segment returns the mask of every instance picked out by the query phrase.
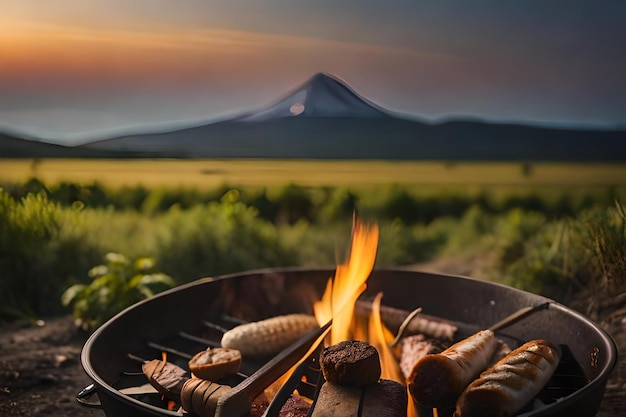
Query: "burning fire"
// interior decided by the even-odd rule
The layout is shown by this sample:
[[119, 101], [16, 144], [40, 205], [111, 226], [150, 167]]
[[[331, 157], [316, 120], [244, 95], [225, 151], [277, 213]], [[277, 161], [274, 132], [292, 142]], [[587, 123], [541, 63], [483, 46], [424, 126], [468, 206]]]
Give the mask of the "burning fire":
[[366, 288], [366, 282], [374, 266], [378, 242], [379, 231], [377, 225], [367, 226], [356, 219], [353, 225], [352, 244], [347, 263], [338, 265], [336, 271], [334, 279], [330, 278], [321, 300], [314, 304], [314, 312], [320, 326], [333, 319], [329, 343], [334, 344], [352, 338], [351, 325], [353, 320], [354, 306], [358, 298]]
[[[321, 326], [332, 320], [332, 325], [329, 331], [321, 336], [304, 358], [309, 356], [323, 339], [328, 346], [347, 340], [359, 340], [366, 341], [377, 349], [381, 363], [381, 378], [395, 381], [407, 385], [391, 346], [394, 339], [392, 332], [383, 324], [380, 313], [380, 309], [383, 293], [378, 293], [372, 303], [372, 311], [370, 317], [362, 318], [354, 313], [355, 303], [367, 287], [367, 280], [371, 273], [375, 263], [379, 234], [378, 226], [365, 224], [355, 219], [353, 226], [351, 246], [347, 262], [337, 266], [334, 277], [329, 278], [322, 299], [314, 303], [313, 308], [316, 319]], [[265, 391], [268, 398], [273, 398], [277, 391], [292, 373], [296, 365]], [[418, 415], [411, 401], [408, 402], [407, 417], [414, 417]]]
[[380, 307], [383, 294], [378, 293], [373, 303], [373, 307], [372, 314], [369, 321], [368, 334], [368, 342], [378, 350], [381, 361], [382, 378], [396, 381], [405, 384], [405, 379], [402, 373], [390, 346], [394, 339], [394, 335], [383, 325], [380, 313]]
[[361, 340], [366, 341], [378, 349], [381, 360], [382, 378], [394, 380], [404, 385], [405, 381], [390, 346], [394, 338], [393, 334], [383, 325], [380, 315], [380, 305], [383, 294], [379, 293], [374, 300], [372, 314], [367, 322], [363, 322], [356, 319], [354, 313], [354, 306], [358, 298], [366, 289], [366, 282], [374, 266], [378, 244], [379, 230], [377, 225], [367, 225], [355, 219], [353, 226], [352, 241], [349, 257], [346, 263], [338, 265], [334, 278], [330, 278], [321, 300], [314, 304], [314, 313], [319, 323], [323, 324], [332, 319], [333, 323], [328, 344], [334, 344], [347, 340]]

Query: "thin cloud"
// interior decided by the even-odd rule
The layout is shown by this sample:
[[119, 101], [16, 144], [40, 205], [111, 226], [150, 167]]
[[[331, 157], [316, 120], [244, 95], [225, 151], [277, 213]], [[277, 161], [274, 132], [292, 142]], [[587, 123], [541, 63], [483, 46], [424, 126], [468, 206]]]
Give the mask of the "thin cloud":
[[4, 22], [3, 30], [0, 34], [0, 41], [15, 42], [23, 45], [36, 46], [55, 45], [86, 44], [106, 45], [118, 48], [137, 48], [151, 50], [203, 51], [218, 49], [226, 53], [248, 53], [259, 48], [279, 50], [299, 50], [303, 48], [318, 50], [330, 49], [374, 53], [378, 55], [399, 55], [433, 59], [454, 59], [452, 55], [403, 47], [399, 47], [323, 39], [307, 36], [264, 33], [241, 30], [215, 29], [183, 29], [164, 31], [142, 31], [116, 30], [75, 26], [67, 26], [29, 22]]

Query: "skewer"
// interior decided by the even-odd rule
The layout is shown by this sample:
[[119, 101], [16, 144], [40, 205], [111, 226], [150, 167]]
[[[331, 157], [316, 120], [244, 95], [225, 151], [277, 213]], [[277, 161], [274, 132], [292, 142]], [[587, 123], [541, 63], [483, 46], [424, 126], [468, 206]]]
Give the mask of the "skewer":
[[173, 354], [188, 360], [192, 358], [194, 356], [184, 352], [180, 351], [169, 347], [152, 342], [148, 342], [148, 346], [155, 349], [165, 352]]
[[402, 323], [395, 338], [390, 345], [391, 348], [395, 347], [404, 336], [404, 335], [409, 324], [414, 317], [422, 312], [422, 308], [418, 307], [410, 313]]
[[149, 361], [131, 353], [128, 353], [127, 355], [130, 359], [136, 361], [136, 362], [145, 363]]
[[205, 326], [223, 333], [225, 333], [229, 330], [223, 327], [211, 322], [205, 320], [205, 321], [202, 322], [204, 326]]
[[219, 347], [222, 345], [218, 342], [214, 341], [196, 336], [181, 331], [180, 333], [179, 331], [179, 336], [185, 339], [206, 345], [212, 347]]
[[538, 311], [548, 308], [551, 302], [547, 302], [534, 306], [529, 306], [521, 308], [513, 313], [507, 316], [501, 320], [488, 328], [495, 332], [512, 325], [521, 320], [533, 314]]

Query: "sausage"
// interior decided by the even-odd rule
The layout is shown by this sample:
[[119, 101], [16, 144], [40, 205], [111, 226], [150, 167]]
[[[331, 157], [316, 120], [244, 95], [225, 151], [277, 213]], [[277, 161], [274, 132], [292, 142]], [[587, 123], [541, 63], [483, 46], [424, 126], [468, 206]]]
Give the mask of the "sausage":
[[202, 417], [213, 417], [217, 409], [217, 405], [220, 398], [232, 388], [230, 386], [217, 384], [210, 381], [198, 378], [190, 378], [183, 385], [180, 395], [181, 404], [184, 410], [197, 416]]
[[172, 363], [154, 359], [155, 360], [148, 361], [142, 364], [142, 368], [143, 372], [147, 377], [151, 385], [160, 393], [169, 399], [174, 400], [178, 400], [183, 384], [187, 381], [186, 371], [182, 368]]
[[407, 379], [408, 389], [416, 403], [422, 406], [436, 408], [453, 407], [457, 399], [470, 382], [475, 379], [478, 375], [490, 365], [490, 360], [499, 344], [492, 330], [482, 330], [460, 341], [438, 354], [428, 354], [419, 359], [414, 365]]
[[561, 355], [560, 350], [544, 340], [532, 340], [514, 350], [490, 368], [482, 373], [479, 378], [471, 383], [461, 395], [457, 402], [455, 417], [509, 417], [515, 415], [539, 393], [547, 383], [553, 374], [559, 362]]

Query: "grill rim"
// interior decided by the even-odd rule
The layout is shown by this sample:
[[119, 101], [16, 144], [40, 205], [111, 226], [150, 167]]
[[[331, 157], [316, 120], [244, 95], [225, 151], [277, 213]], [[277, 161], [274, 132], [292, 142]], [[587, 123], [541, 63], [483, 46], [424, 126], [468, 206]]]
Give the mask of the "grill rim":
[[[192, 287], [212, 282], [231, 279], [239, 277], [280, 273], [323, 273], [334, 274], [335, 267], [282, 267], [280, 268], [266, 268], [221, 275], [214, 277], [206, 277], [169, 289], [150, 298], [139, 302], [127, 308], [110, 319], [97, 329], [86, 341], [81, 352], [81, 362], [83, 369], [94, 383], [102, 404], [102, 408], [107, 416], [110, 409], [119, 409], [119, 403], [132, 407], [135, 412], [147, 415], [180, 417], [185, 415], [176, 411], [171, 411], [141, 401], [121, 393], [104, 379], [94, 368], [91, 362], [92, 349], [100, 336], [122, 317], [146, 304]], [[588, 380], [587, 384], [575, 392], [541, 409], [522, 413], [518, 417], [531, 417], [551, 416], [572, 406], [592, 399], [598, 402], [602, 399], [608, 377], [615, 367], [618, 359], [618, 352], [616, 344], [611, 335], [589, 318], [571, 308], [546, 297], [498, 283], [490, 282], [475, 278], [459, 275], [427, 272], [404, 267], [375, 268], [374, 273], [410, 273], [441, 277], [457, 280], [470, 281], [501, 288], [538, 299], [542, 299], [550, 303], [550, 308], [556, 308], [578, 320], [596, 332], [605, 345], [607, 359], [594, 378]]]

